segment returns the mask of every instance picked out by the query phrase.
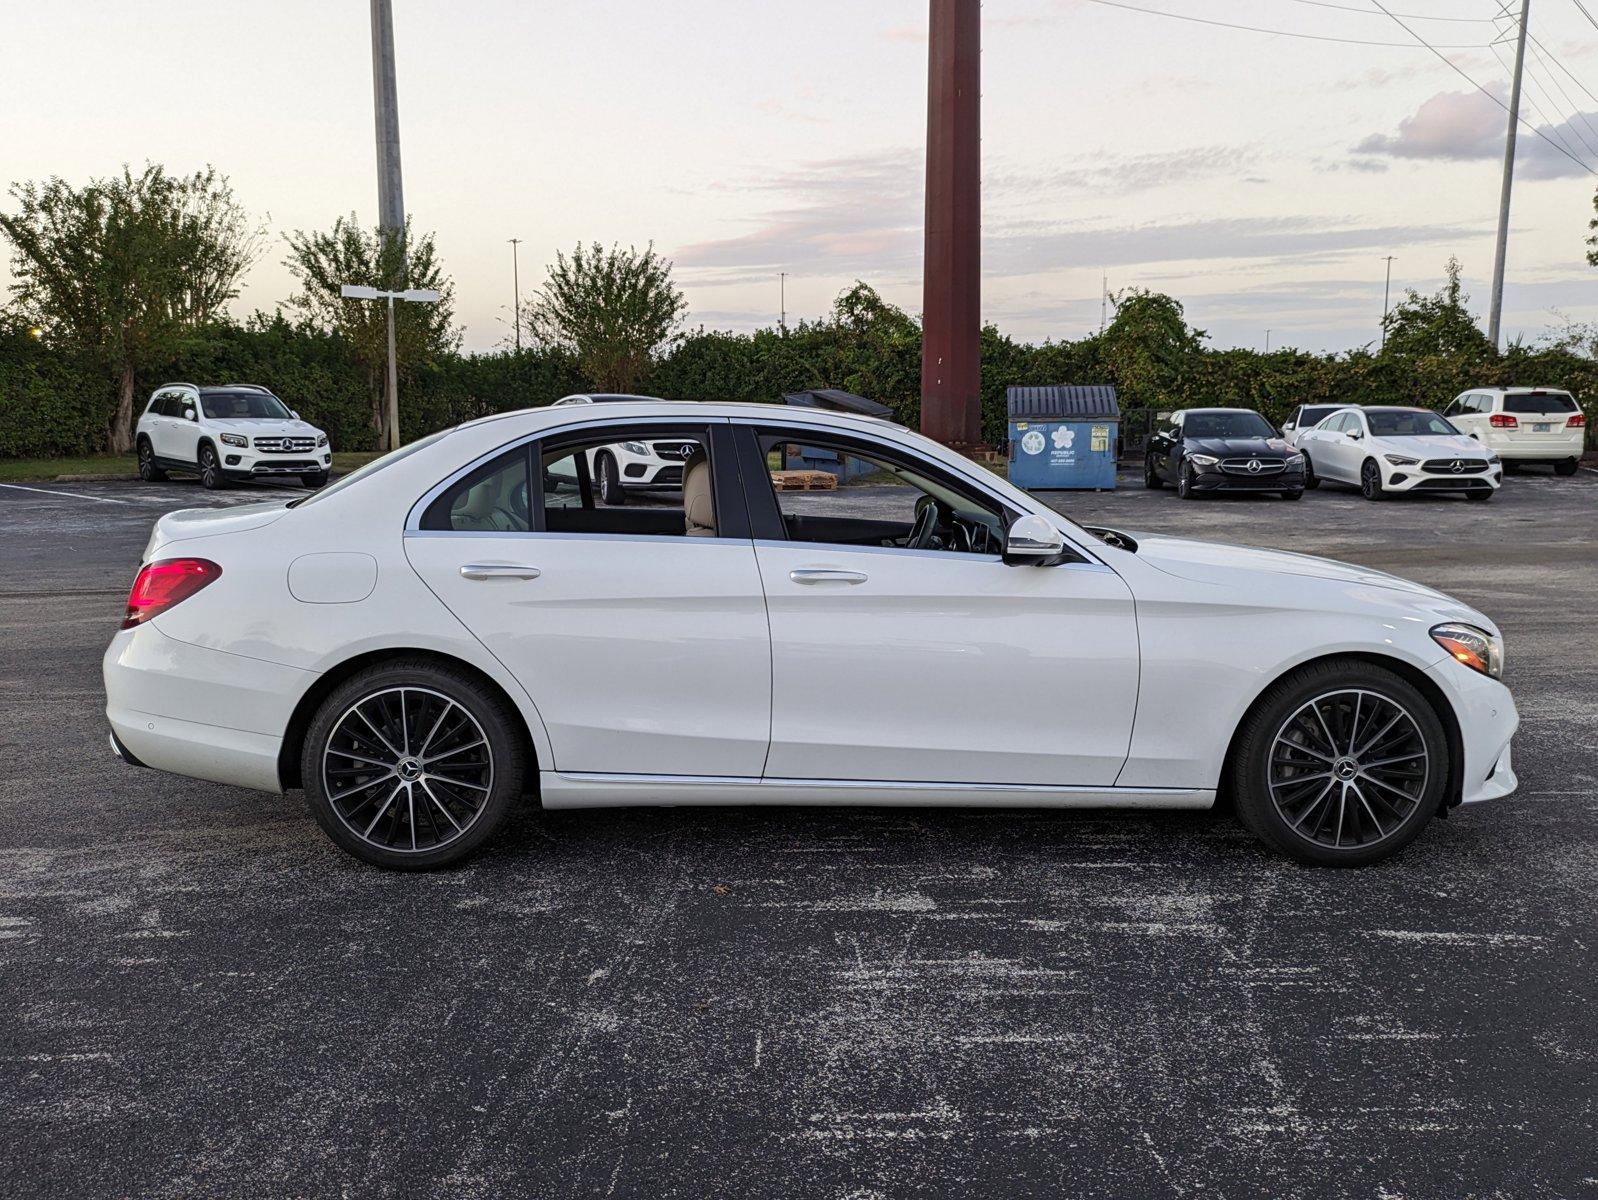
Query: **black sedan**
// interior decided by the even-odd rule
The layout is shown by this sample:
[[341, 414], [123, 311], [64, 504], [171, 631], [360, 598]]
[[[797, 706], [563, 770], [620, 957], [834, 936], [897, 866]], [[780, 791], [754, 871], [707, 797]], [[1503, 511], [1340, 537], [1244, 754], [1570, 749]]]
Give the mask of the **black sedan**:
[[1274, 492], [1294, 501], [1302, 496], [1305, 482], [1304, 459], [1256, 411], [1240, 409], [1204, 408], [1177, 411], [1160, 424], [1150, 439], [1145, 462], [1145, 485], [1153, 490], [1174, 482], [1179, 496], [1188, 500], [1202, 493], [1231, 491]]

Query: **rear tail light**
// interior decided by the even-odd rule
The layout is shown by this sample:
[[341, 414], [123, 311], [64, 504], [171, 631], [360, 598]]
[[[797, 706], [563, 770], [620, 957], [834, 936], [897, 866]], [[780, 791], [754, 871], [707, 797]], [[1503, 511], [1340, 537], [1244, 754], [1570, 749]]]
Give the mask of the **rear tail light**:
[[213, 561], [197, 558], [177, 558], [152, 562], [141, 569], [131, 589], [121, 629], [133, 628], [149, 620], [198, 592], [221, 576], [222, 568]]
[[1583, 414], [1577, 413], [1569, 418], [1566, 424], [1566, 429], [1580, 428], [1584, 428], [1585, 424], [1585, 418]]
[[1496, 428], [1514, 429], [1518, 428], [1518, 419], [1513, 415], [1502, 413], [1495, 413], [1490, 415], [1490, 426]]

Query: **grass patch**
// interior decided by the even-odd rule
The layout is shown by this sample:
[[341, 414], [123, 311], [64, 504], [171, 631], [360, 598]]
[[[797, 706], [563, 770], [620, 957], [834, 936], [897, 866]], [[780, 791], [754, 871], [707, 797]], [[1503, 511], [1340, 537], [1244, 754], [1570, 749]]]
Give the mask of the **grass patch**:
[[[40, 459], [0, 459], [0, 481], [13, 483], [50, 482], [64, 475], [108, 475], [132, 479], [137, 477], [136, 459], [131, 455], [99, 455], [79, 457]], [[379, 452], [334, 452], [332, 468], [335, 475], [351, 471], [379, 457]]]

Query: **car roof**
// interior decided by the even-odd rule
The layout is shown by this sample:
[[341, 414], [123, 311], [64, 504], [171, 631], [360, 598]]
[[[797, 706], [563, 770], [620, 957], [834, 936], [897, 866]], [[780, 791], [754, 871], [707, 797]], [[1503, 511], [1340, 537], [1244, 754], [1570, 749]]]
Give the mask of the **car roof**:
[[[629, 397], [613, 396], [606, 399], [605, 418], [639, 416], [660, 418], [663, 408], [690, 420], [711, 417], [733, 417], [828, 425], [842, 429], [853, 427], [905, 427], [884, 418], [824, 409], [744, 401], [667, 400], [656, 397]], [[538, 424], [565, 422], [572, 420], [572, 410], [581, 406], [551, 404], [491, 414], [462, 424], [463, 429], [514, 418], [529, 419]]]
[[1257, 410], [1238, 407], [1195, 407], [1177, 410], [1186, 416], [1197, 413], [1253, 413], [1257, 414]]
[[1468, 390], [1475, 392], [1484, 392], [1492, 394], [1511, 395], [1517, 395], [1551, 393], [1570, 395], [1570, 389], [1559, 387], [1541, 387], [1515, 386], [1513, 387], [1493, 387], [1473, 388]]

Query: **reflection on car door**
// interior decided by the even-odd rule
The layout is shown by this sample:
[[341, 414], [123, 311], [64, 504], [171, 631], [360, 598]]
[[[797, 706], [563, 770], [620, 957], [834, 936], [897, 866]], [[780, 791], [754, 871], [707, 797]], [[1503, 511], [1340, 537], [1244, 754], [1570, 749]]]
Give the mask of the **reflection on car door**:
[[[406, 536], [407, 555], [420, 576], [451, 611], [525, 685], [551, 738], [554, 760], [542, 770], [759, 778], [769, 742], [770, 656], [765, 600], [736, 485], [715, 490], [718, 536], [686, 536], [682, 507], [598, 509], [587, 489], [576, 498], [562, 482], [567, 468], [545, 473], [511, 451], [503, 467], [514, 474], [510, 485], [462, 481], [499, 490], [479, 503], [469, 497], [456, 505], [458, 529], [412, 529]], [[528, 476], [555, 490], [561, 529], [552, 532], [525, 499]]]
[[[772, 641], [772, 738], [767, 778], [1079, 786], [1111, 786], [1125, 762], [1136, 703], [1139, 649], [1131, 593], [1121, 578], [1104, 565], [1006, 566], [996, 554], [758, 539], [754, 545], [767, 598]], [[844, 499], [866, 488], [841, 488], [834, 494]]]

